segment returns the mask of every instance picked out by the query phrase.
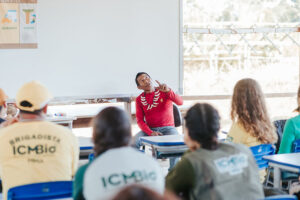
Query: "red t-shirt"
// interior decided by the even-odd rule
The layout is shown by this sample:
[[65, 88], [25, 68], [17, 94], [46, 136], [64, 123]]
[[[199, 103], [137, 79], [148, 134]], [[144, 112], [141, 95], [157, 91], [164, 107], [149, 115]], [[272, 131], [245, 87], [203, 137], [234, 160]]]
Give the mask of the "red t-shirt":
[[158, 90], [153, 91], [155, 92], [149, 93], [143, 93], [139, 95], [136, 99], [136, 117], [138, 126], [140, 127], [142, 131], [149, 135], [153, 132], [150, 128], [169, 126], [174, 126], [173, 106], [173, 102], [178, 105], [184, 104], [182, 98], [171, 90], [168, 92], [162, 92]]

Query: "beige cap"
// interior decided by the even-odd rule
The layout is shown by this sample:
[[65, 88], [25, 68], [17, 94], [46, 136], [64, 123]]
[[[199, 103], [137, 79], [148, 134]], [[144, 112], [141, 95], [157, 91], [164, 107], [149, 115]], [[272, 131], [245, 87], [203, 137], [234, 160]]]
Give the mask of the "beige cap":
[[0, 106], [4, 106], [3, 105], [7, 99], [8, 97], [3, 90], [3, 89], [0, 88]]
[[52, 97], [47, 88], [37, 81], [32, 81], [25, 84], [21, 87], [17, 93], [16, 99], [17, 107], [21, 110], [32, 112], [39, 110], [46, 106]]

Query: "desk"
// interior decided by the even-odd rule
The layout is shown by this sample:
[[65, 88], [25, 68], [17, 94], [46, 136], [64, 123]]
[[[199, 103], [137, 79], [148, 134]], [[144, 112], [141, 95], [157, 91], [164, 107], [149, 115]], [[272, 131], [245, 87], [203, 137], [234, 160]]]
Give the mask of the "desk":
[[[178, 157], [182, 156], [183, 153], [188, 150], [188, 148], [185, 144], [184, 142], [183, 135], [166, 135], [162, 136], [151, 136], [141, 137], [140, 139], [141, 143], [152, 150], [152, 156], [159, 159], [162, 158], [174, 157]], [[218, 134], [218, 140], [220, 141], [224, 141], [227, 136], [227, 135], [222, 132]]]
[[292, 172], [300, 173], [300, 153], [291, 153], [287, 154], [279, 154], [268, 156], [264, 156], [263, 158], [268, 161], [269, 161], [269, 166], [274, 168], [274, 187], [279, 188], [280, 188], [281, 172], [281, 170], [284, 170]]
[[172, 157], [177, 157], [181, 156], [184, 152], [188, 150], [188, 147], [184, 144], [183, 139], [183, 135], [166, 135], [162, 136], [153, 136], [141, 137], [140, 139], [141, 143], [145, 145], [146, 147], [151, 148], [152, 152], [152, 156], [158, 159]]
[[52, 122], [63, 125], [66, 124], [71, 130], [73, 126], [73, 121], [77, 119], [76, 117], [70, 116], [57, 116], [55, 117], [46, 117], [46, 120]]
[[56, 114], [54, 113], [63, 113], [67, 116], [73, 116], [77, 117], [74, 120], [73, 127], [78, 128], [89, 127], [92, 119], [94, 117], [103, 109], [108, 106], [115, 106], [120, 108], [122, 109], [125, 107], [120, 103], [111, 103], [109, 104], [85, 104], [65, 105], [53, 105], [48, 107], [48, 113], [54, 115]]
[[93, 149], [94, 143], [93, 145], [92, 138], [90, 137], [78, 137], [78, 141], [80, 149], [80, 158], [83, 159], [88, 158], [89, 154], [92, 153], [93, 153]]

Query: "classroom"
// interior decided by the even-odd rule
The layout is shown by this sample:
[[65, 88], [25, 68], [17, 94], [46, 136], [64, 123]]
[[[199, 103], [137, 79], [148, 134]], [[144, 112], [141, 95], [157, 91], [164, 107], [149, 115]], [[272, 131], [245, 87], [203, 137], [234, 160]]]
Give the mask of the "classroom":
[[53, 0], [0, 0], [0, 104], [0, 199], [92, 199], [96, 200], [107, 199], [125, 200], [134, 199], [194, 200], [201, 199], [300, 199], [300, 53], [300, 2], [293, 0], [276, 1], [262, 0], [241, 1], [233, 0]]

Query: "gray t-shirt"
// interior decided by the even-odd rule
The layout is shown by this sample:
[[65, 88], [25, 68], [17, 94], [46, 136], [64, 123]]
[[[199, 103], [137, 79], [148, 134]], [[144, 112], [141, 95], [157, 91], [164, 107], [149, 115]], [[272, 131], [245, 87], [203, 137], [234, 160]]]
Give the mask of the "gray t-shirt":
[[234, 199], [257, 199], [264, 198], [262, 186], [259, 180], [258, 168], [251, 152], [246, 146], [239, 144], [234, 144], [220, 143], [216, 150], [207, 150], [201, 148], [193, 152], [189, 152], [184, 155], [182, 159], [168, 175], [166, 179], [166, 188], [178, 194], [182, 194], [187, 198], [192, 200], [201, 199], [231, 200]]

